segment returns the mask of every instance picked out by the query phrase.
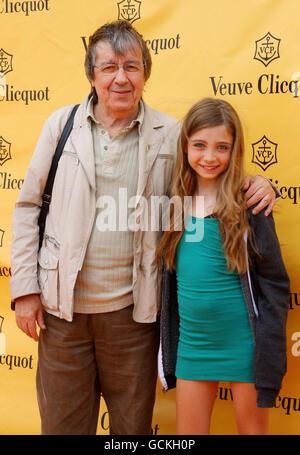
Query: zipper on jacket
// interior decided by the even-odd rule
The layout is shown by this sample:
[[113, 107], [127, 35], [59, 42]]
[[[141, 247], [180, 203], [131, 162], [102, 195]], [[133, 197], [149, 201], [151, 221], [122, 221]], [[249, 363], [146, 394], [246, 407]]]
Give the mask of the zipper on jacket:
[[[86, 251], [90, 237], [92, 230], [93, 225], [95, 217], [95, 213], [94, 211], [94, 216], [92, 217], [92, 221], [88, 232], [87, 239], [83, 248], [82, 247], [82, 251], [80, 259], [77, 270], [79, 271], [82, 269], [83, 263], [85, 256]], [[76, 147], [75, 148], [71, 135], [69, 139], [70, 140], [71, 146], [72, 146], [74, 150], [74, 154], [76, 155], [77, 159], [77, 163], [79, 166], [80, 160], [77, 154]]]
[[75, 154], [76, 160], [76, 164], [79, 165], [80, 161], [75, 147], [71, 137], [69, 137], [70, 143], [74, 150], [73, 154], [72, 152], [69, 152], [70, 155], [71, 153], [74, 157]]
[[250, 274], [248, 256], [248, 251], [247, 247], [248, 241], [247, 229], [244, 234], [245, 247], [246, 255], [246, 259], [248, 264], [247, 269], [247, 276], [250, 293], [252, 302], [253, 309], [256, 317], [258, 317], [258, 311], [254, 297], [253, 292]]
[[248, 281], [251, 297], [253, 307], [256, 317], [258, 317], [258, 310], [255, 301], [253, 293], [251, 280], [249, 268], [247, 270], [247, 275]]
[[90, 225], [88, 232], [88, 236], [87, 234], [86, 239], [83, 249], [82, 247], [82, 252], [79, 264], [78, 270], [79, 272], [82, 268], [88, 244], [91, 234], [94, 222], [95, 216], [95, 211], [94, 213], [94, 217], [92, 217], [92, 221], [90, 224]]

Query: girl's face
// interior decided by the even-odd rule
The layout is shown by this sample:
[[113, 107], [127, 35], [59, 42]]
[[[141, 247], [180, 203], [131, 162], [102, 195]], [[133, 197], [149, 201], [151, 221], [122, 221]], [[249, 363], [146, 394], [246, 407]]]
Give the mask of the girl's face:
[[233, 137], [230, 131], [223, 125], [204, 128], [197, 131], [190, 136], [187, 147], [188, 161], [192, 168], [203, 181], [209, 181], [216, 180], [227, 168], [230, 160], [230, 156], [233, 143]]

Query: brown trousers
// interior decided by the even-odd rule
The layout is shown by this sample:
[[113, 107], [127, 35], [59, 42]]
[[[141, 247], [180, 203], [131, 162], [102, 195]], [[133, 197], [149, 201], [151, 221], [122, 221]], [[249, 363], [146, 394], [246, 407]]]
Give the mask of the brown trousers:
[[103, 396], [109, 412], [110, 434], [125, 435], [150, 434], [155, 396], [157, 373], [157, 356], [159, 341], [159, 323], [136, 323], [132, 318], [132, 306], [118, 311], [99, 314], [75, 314], [72, 323], [45, 313], [46, 330], [40, 332], [38, 369], [37, 370], [37, 393], [42, 425], [42, 435], [96, 434], [99, 414], [100, 392]]

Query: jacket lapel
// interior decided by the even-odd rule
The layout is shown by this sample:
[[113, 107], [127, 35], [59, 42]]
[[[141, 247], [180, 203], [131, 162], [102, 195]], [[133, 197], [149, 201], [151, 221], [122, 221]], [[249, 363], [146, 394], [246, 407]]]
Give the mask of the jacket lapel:
[[160, 131], [163, 124], [155, 117], [155, 111], [152, 110], [145, 104], [145, 113], [139, 140], [139, 171], [137, 191], [137, 196], [139, 197], [143, 195], [151, 170], [153, 164], [159, 151], [163, 138]]
[[95, 164], [94, 155], [93, 140], [90, 123], [87, 120], [86, 114], [89, 97], [88, 95], [79, 107], [74, 119], [74, 127], [72, 132], [69, 138], [71, 145], [73, 149], [76, 153], [82, 165], [88, 180], [91, 187], [95, 189], [96, 185], [95, 178]]
[[70, 141], [77, 154], [78, 157], [83, 167], [88, 180], [92, 188], [95, 188], [95, 165], [93, 145], [93, 140], [90, 126], [87, 123], [79, 128], [73, 130], [73, 133], [70, 137]]

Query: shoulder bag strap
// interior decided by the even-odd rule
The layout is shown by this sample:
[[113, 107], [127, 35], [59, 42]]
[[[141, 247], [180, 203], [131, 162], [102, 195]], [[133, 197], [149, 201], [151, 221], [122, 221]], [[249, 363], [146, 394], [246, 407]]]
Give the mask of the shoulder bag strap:
[[56, 172], [59, 160], [61, 156], [64, 146], [71, 131], [73, 127], [74, 117], [76, 112], [79, 105], [75, 105], [72, 110], [64, 128], [58, 143], [56, 149], [52, 162], [43, 195], [42, 196], [42, 204], [40, 213], [38, 221], [39, 227], [39, 248], [41, 247], [43, 239], [44, 231], [45, 227], [46, 219], [48, 213], [52, 195], [52, 190], [54, 182]]

